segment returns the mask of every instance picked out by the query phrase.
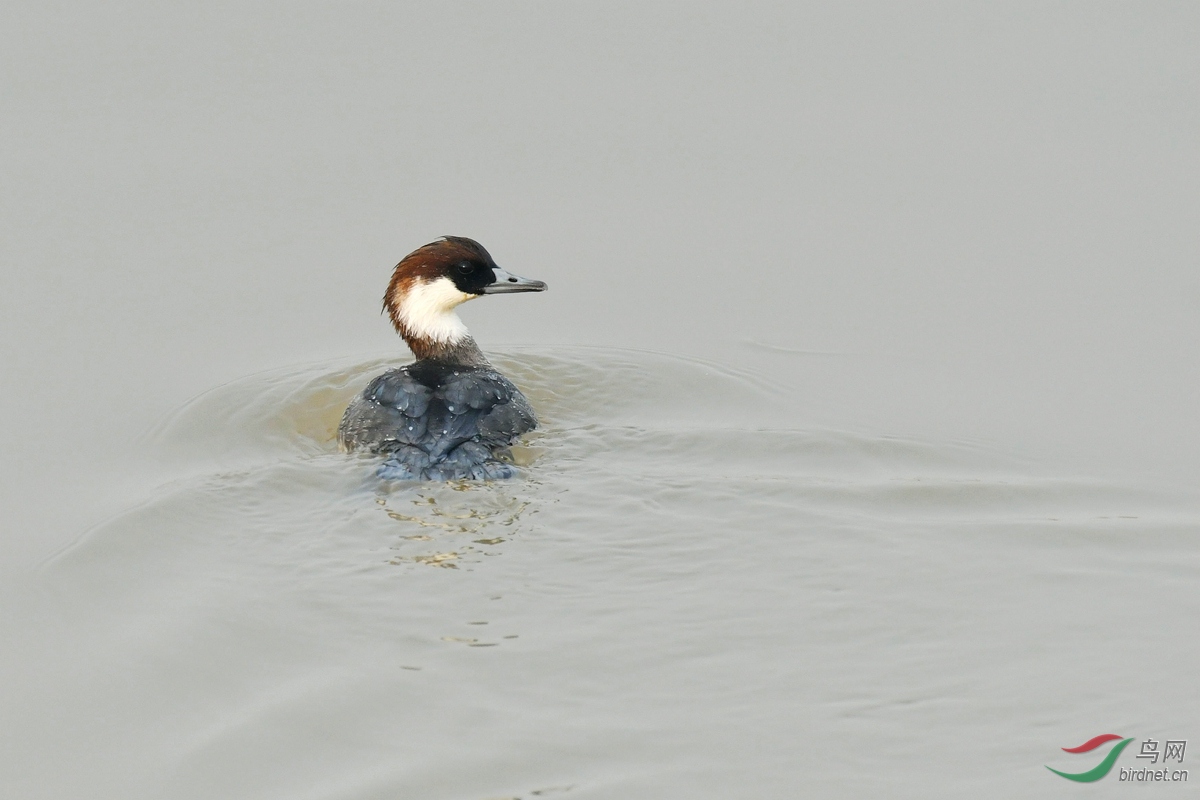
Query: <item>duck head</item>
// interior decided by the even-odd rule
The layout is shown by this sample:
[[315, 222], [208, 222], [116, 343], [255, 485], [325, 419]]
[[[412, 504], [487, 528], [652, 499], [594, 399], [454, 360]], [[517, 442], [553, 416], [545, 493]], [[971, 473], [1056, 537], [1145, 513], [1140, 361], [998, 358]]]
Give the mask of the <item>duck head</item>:
[[447, 236], [413, 251], [396, 266], [384, 297], [383, 306], [393, 325], [418, 359], [456, 360], [466, 363], [486, 362], [455, 310], [462, 303], [484, 295], [544, 291], [547, 287], [544, 282], [513, 275], [497, 266], [491, 256], [478, 242], [464, 237]]

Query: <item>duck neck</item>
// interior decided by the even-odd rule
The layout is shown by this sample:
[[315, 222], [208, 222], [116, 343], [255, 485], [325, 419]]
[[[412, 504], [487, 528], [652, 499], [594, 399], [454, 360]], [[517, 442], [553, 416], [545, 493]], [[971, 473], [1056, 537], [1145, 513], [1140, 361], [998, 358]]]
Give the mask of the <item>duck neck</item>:
[[468, 333], [463, 336], [448, 340], [437, 340], [407, 335], [403, 337], [418, 361], [431, 361], [451, 365], [459, 365], [468, 367], [483, 366], [489, 363], [473, 338]]

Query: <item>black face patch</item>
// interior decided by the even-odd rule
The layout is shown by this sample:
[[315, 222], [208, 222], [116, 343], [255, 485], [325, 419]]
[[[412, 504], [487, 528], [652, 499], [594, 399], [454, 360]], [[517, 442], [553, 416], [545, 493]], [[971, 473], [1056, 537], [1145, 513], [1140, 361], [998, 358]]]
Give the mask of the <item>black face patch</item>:
[[477, 258], [470, 259], [456, 259], [449, 268], [449, 276], [459, 290], [465, 293], [474, 294], [482, 294], [485, 287], [495, 282], [495, 275], [493, 271], [495, 264], [489, 259], [485, 261]]

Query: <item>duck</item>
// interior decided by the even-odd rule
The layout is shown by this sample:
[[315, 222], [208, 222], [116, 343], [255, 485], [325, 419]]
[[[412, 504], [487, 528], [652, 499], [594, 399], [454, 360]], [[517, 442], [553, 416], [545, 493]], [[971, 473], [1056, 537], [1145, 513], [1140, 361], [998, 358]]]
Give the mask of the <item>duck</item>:
[[524, 393], [491, 365], [455, 311], [460, 304], [488, 295], [546, 291], [547, 283], [513, 275], [498, 266], [484, 247], [468, 237], [446, 236], [408, 253], [395, 267], [383, 299], [383, 311], [417, 360], [377, 376], [348, 405], [338, 428], [338, 442], [344, 452], [365, 452], [385, 457], [375, 474], [384, 480], [415, 481], [497, 480], [515, 477], [509, 447], [539, 424], [535, 413]]

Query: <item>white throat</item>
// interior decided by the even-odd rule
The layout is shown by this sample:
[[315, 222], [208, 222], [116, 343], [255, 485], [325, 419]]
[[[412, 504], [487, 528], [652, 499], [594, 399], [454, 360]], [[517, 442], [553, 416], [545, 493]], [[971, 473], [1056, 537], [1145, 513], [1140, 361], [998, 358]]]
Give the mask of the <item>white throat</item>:
[[411, 285], [398, 305], [397, 314], [400, 321], [411, 335], [438, 343], [453, 344], [467, 338], [469, 334], [465, 325], [454, 311], [457, 306], [477, 296], [460, 291], [448, 277], [440, 277], [432, 281], [421, 281]]

